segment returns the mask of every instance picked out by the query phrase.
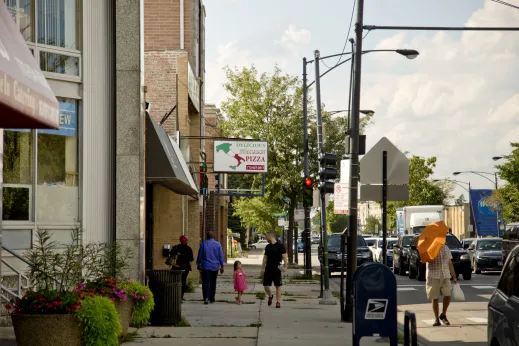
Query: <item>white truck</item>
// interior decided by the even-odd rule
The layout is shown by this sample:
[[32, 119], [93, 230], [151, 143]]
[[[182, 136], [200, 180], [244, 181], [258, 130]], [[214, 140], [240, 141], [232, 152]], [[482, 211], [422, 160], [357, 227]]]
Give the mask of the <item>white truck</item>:
[[444, 205], [423, 205], [421, 206], [408, 206], [397, 210], [397, 222], [399, 234], [420, 234], [428, 224], [440, 221], [444, 221]]

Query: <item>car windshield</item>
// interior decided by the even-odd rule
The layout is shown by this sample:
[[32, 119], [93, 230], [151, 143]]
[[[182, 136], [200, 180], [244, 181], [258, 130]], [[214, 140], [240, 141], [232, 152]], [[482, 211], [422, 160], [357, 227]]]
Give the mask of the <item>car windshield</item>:
[[368, 246], [372, 246], [375, 245], [376, 239], [365, 239], [366, 242]]
[[413, 227], [412, 229], [412, 233], [415, 234], [421, 234], [424, 230], [426, 226], [416, 226], [418, 227]]
[[496, 240], [482, 240], [477, 242], [477, 249], [480, 250], [501, 250], [501, 244], [502, 244], [501, 240]]
[[[396, 243], [397, 240], [395, 239], [389, 239], [391, 240], [387, 240], [387, 247], [388, 249], [392, 249]], [[378, 247], [378, 248], [382, 248], [382, 242], [379, 242]]]
[[403, 247], [409, 247], [411, 243], [413, 237], [403, 237], [402, 242]]
[[[340, 241], [341, 237], [339, 236], [330, 236], [328, 239], [328, 247], [331, 248], [335, 248], [340, 247]], [[364, 238], [360, 236], [357, 239], [357, 248], [362, 247], [366, 247], [368, 246]]]
[[459, 242], [455, 236], [447, 236], [446, 239], [446, 245], [451, 249], [456, 249], [461, 247]]

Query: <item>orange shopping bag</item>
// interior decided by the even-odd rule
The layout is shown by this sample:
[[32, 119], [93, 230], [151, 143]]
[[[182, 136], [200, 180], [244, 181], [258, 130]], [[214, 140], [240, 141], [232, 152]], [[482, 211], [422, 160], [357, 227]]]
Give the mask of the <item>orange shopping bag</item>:
[[430, 262], [438, 255], [440, 250], [446, 242], [446, 236], [448, 232], [448, 228], [443, 221], [439, 221], [428, 225], [419, 237], [417, 246], [418, 252], [419, 250], [421, 260], [423, 263]]

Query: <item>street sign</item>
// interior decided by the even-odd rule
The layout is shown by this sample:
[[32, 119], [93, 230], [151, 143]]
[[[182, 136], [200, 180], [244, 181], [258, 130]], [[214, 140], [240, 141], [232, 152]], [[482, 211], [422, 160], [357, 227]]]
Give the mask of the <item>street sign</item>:
[[354, 274], [353, 283], [354, 310], [353, 315], [353, 346], [359, 346], [362, 337], [370, 337], [374, 336], [387, 337], [391, 338], [391, 345], [397, 345], [398, 341], [397, 330], [397, 288], [395, 275], [392, 272], [386, 265], [379, 263], [369, 263], [360, 267]]
[[360, 183], [365, 184], [382, 184], [383, 177], [382, 156], [385, 150], [387, 153], [387, 183], [396, 185], [403, 184], [408, 184], [409, 180], [409, 160], [395, 145], [390, 142], [387, 138], [383, 137], [375, 145], [360, 161]]
[[341, 160], [340, 165], [340, 183], [344, 183], [349, 184], [350, 180], [350, 166], [349, 168], [350, 161], [348, 160]]
[[[360, 201], [382, 201], [383, 197], [383, 194], [381, 185], [361, 185], [360, 190]], [[387, 185], [387, 200], [394, 201], [407, 201], [409, 198], [409, 185]]]
[[335, 183], [334, 190], [334, 214], [349, 214], [349, 184], [343, 183]]
[[278, 217], [278, 226], [283, 227], [285, 224], [285, 219], [280, 217], [279, 219]]

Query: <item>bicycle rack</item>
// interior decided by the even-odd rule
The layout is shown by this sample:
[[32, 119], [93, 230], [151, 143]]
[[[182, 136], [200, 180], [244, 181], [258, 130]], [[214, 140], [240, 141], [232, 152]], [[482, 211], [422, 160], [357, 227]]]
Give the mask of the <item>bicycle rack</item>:
[[416, 317], [414, 312], [406, 310], [405, 312], [404, 327], [404, 346], [417, 346], [418, 344], [417, 338], [416, 321]]

